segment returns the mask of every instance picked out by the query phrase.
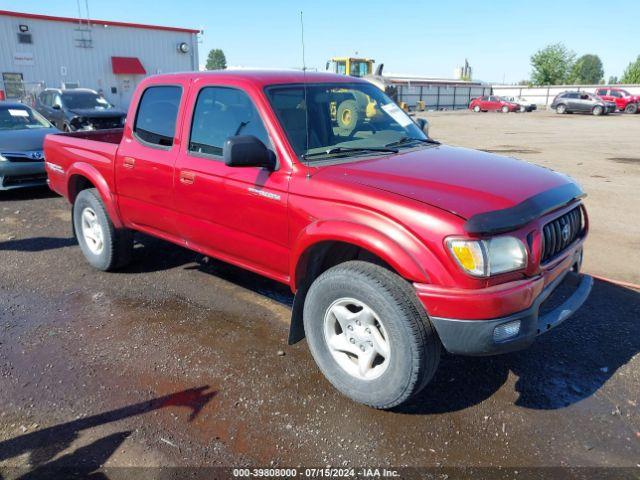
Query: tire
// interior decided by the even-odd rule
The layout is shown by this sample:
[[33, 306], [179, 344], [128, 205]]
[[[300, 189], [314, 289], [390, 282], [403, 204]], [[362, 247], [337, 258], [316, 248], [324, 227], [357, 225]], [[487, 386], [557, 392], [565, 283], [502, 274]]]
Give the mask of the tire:
[[522, 105], [519, 108], [519, 112], [522, 113], [526, 112], [527, 111], [527, 107], [526, 107]]
[[341, 102], [337, 109], [337, 120], [340, 131], [342, 135], [350, 135], [358, 124], [360, 115], [358, 109], [357, 102], [354, 100], [346, 100]]
[[473, 111], [477, 113], [478, 113], [482, 110], [481, 109], [479, 105], [477, 105], [473, 107]]
[[504, 106], [501, 108], [501, 112], [504, 113], [509, 113], [509, 107], [505, 106]]
[[624, 110], [625, 113], [630, 114], [634, 114], [638, 112], [638, 104], [634, 103], [630, 103], [628, 104], [627, 104]]
[[563, 114], [567, 113], [566, 105], [564, 104], [558, 104], [556, 108], [556, 113], [559, 114]]
[[592, 114], [595, 116], [599, 116], [603, 114], [604, 112], [604, 110], [602, 106], [598, 105], [595, 105], [592, 110]]
[[[304, 320], [305, 332], [311, 353], [320, 369], [331, 384], [343, 394], [355, 401], [380, 409], [388, 409], [402, 404], [425, 387], [436, 371], [440, 356], [440, 341], [425, 311], [409, 283], [388, 269], [371, 263], [359, 261], [350, 261], [338, 265], [326, 271], [313, 282], [306, 297], [304, 308]], [[373, 349], [375, 357], [369, 364], [371, 368], [364, 375], [357, 362], [364, 347], [368, 355]], [[346, 313], [341, 322], [333, 312], [341, 310]], [[350, 355], [331, 346], [336, 344], [350, 351]], [[382, 355], [375, 352], [386, 351], [379, 345], [387, 345], [386, 354]], [[352, 320], [346, 320], [350, 314]]]
[[73, 224], [75, 236], [86, 259], [94, 268], [104, 271], [111, 271], [130, 263], [133, 246], [133, 235], [131, 231], [126, 229], [116, 229], [109, 217], [102, 201], [96, 189], [92, 188], [80, 191], [73, 204]]

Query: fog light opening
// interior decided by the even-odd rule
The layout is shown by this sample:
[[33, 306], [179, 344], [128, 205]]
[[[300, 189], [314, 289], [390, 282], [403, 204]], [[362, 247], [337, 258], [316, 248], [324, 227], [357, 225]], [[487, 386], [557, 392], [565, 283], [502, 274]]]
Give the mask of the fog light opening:
[[514, 321], [508, 322], [497, 326], [494, 330], [493, 335], [494, 341], [498, 342], [506, 340], [513, 337], [517, 336], [520, 330], [521, 323], [519, 319]]

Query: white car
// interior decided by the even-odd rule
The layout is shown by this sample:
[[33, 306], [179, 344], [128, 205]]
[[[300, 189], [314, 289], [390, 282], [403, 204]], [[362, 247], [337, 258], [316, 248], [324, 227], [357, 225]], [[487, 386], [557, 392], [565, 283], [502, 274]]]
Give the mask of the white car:
[[537, 109], [537, 105], [529, 101], [523, 97], [502, 97], [506, 100], [520, 105], [520, 112], [530, 112]]

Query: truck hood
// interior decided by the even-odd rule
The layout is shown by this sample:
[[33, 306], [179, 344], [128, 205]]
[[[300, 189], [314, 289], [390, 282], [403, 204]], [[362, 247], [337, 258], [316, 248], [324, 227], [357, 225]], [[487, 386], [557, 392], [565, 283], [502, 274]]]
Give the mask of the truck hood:
[[0, 152], [10, 153], [16, 153], [42, 150], [44, 138], [47, 134], [60, 133], [59, 129], [53, 128], [38, 128], [36, 129], [10, 130], [4, 130], [0, 131]]
[[74, 115], [90, 118], [110, 118], [121, 117], [126, 115], [126, 113], [120, 110], [114, 109], [106, 109], [102, 110], [96, 109], [75, 109], [68, 111]]
[[479, 151], [449, 146], [438, 146], [410, 151], [327, 167], [328, 174], [335, 173], [344, 181], [356, 183], [389, 192], [422, 202], [448, 211], [466, 219], [478, 214], [511, 208], [536, 195], [554, 188], [574, 183], [569, 177], [524, 161]]

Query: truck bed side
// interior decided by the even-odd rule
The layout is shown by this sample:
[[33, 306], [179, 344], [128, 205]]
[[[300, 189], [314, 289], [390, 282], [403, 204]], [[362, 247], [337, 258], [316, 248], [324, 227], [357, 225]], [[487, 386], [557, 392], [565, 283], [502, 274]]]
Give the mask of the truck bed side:
[[63, 134], [47, 135], [44, 142], [44, 149], [45, 163], [50, 188], [72, 202], [80, 188], [88, 182], [97, 188], [115, 224], [119, 224], [113, 195], [115, 191], [114, 172], [115, 161], [120, 141], [123, 135], [123, 129], [67, 133]]

